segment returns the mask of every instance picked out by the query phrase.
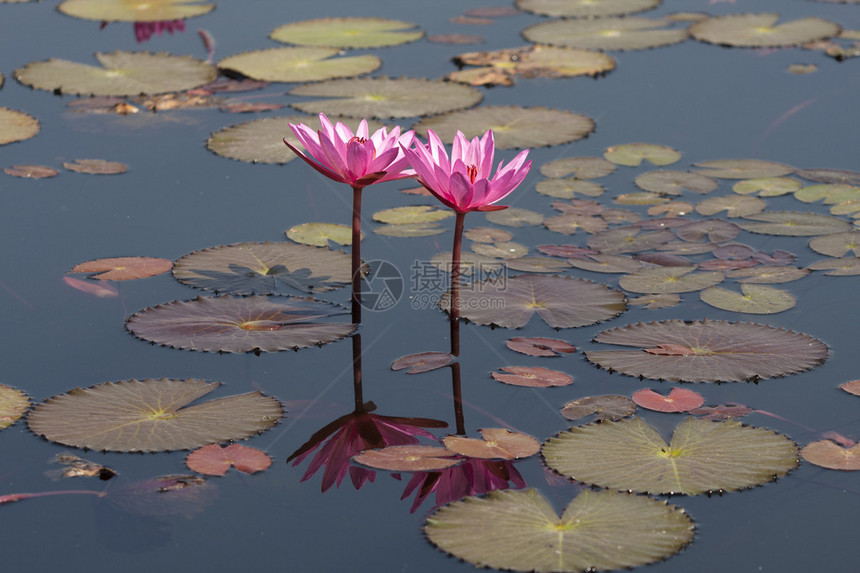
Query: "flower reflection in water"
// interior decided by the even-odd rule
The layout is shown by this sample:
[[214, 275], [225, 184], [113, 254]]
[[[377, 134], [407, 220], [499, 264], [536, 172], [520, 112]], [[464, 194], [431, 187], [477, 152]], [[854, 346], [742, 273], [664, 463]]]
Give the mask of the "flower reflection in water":
[[175, 31], [180, 32], [184, 32], [186, 28], [183, 19], [168, 21], [142, 22], [134, 22], [134, 31], [137, 42], [139, 43], [147, 41], [154, 35], [161, 35], [164, 30], [171, 34]]

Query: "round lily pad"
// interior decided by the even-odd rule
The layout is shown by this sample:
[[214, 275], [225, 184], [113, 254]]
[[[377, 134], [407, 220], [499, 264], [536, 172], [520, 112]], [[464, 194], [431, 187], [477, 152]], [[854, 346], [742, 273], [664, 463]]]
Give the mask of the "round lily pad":
[[806, 236], [823, 235], [850, 231], [852, 227], [850, 223], [842, 219], [812, 212], [785, 212], [767, 212], [754, 215], [745, 216], [744, 219], [758, 222], [738, 222], [738, 226], [747, 231], [755, 233], [782, 236]]
[[565, 386], [573, 383], [573, 377], [563, 372], [548, 369], [541, 367], [508, 366], [500, 368], [504, 373], [491, 372], [491, 376], [496, 380], [510, 385], [532, 387], [542, 387]]
[[599, 396], [589, 396], [568, 402], [561, 410], [562, 415], [569, 420], [578, 420], [594, 413], [594, 421], [599, 422], [606, 420], [617, 420], [632, 415], [636, 410], [636, 405], [629, 397], [617, 395], [603, 395]]
[[807, 370], [825, 362], [829, 350], [824, 343], [810, 336], [774, 327], [750, 323], [734, 323], [707, 319], [700, 321], [669, 320], [661, 322], [639, 323], [603, 331], [594, 338], [595, 342], [632, 347], [636, 350], [612, 350], [588, 351], [584, 354], [589, 361], [603, 368], [632, 376], [688, 382], [720, 382], [754, 380], [779, 377]]
[[605, 254], [631, 253], [650, 250], [675, 239], [675, 235], [667, 229], [651, 232], [644, 231], [641, 227], [633, 226], [627, 226], [608, 230], [589, 237], [587, 244], [591, 248]]
[[102, 280], [129, 280], [155, 276], [170, 271], [173, 265], [172, 261], [165, 259], [149, 257], [119, 257], [94, 260], [79, 264], [71, 269], [70, 273], [99, 273], [90, 277]]
[[320, 345], [339, 340], [354, 332], [356, 325], [333, 321], [334, 317], [349, 314], [346, 309], [333, 304], [302, 298], [279, 296], [259, 296], [237, 297], [225, 295], [216, 297], [202, 297], [189, 301], [177, 301], [145, 309], [131, 316], [126, 323], [126, 328], [137, 337], [163, 346], [204, 352], [255, 353], [297, 349]]
[[561, 573], [575, 573], [629, 568], [662, 560], [678, 552], [693, 539], [694, 531], [692, 520], [683, 510], [651, 498], [610, 491], [595, 491], [583, 490], [571, 501], [560, 518], [549, 502], [536, 490], [528, 489], [523, 491], [509, 490], [492, 492], [484, 497], [471, 496], [440, 508], [428, 518], [424, 531], [430, 541], [444, 551], [475, 566], [517, 571], [551, 571]]
[[860, 470], [860, 443], [850, 447], [844, 447], [829, 440], [821, 440], [807, 444], [801, 451], [801, 456], [808, 462], [818, 466], [833, 469], [847, 471], [855, 471]]
[[390, 446], [376, 450], [365, 450], [353, 456], [353, 460], [361, 464], [378, 469], [400, 472], [422, 472], [437, 471], [457, 465], [462, 462], [462, 458], [453, 457], [453, 452], [443, 447], [410, 444]]
[[177, 260], [173, 270], [174, 277], [184, 284], [206, 290], [236, 294], [289, 294], [297, 290], [305, 292], [323, 292], [341, 287], [351, 282], [351, 267], [350, 256], [343, 252], [289, 243], [268, 242], [264, 243], [241, 243], [210, 248], [188, 254]]
[[450, 217], [454, 215], [451, 210], [422, 205], [420, 206], [405, 206], [392, 208], [377, 212], [373, 214], [373, 219], [379, 222], [391, 224], [404, 224], [427, 223], [436, 222]]
[[[297, 243], [319, 247], [328, 247], [331, 241], [332, 242], [342, 245], [351, 245], [352, 239], [352, 228], [346, 225], [329, 223], [304, 223], [295, 226], [286, 231], [286, 236]], [[361, 239], [363, 240], [365, 234], [361, 233]]]
[[762, 212], [767, 206], [766, 202], [762, 199], [756, 197], [741, 195], [731, 195], [727, 196], [714, 197], [703, 200], [696, 204], [695, 208], [698, 213], [708, 216], [713, 215], [722, 211], [726, 211], [726, 217], [744, 217]]
[[40, 130], [39, 122], [36, 118], [21, 112], [8, 109], [0, 106], [0, 145], [29, 139], [35, 136]]
[[52, 167], [39, 165], [14, 165], [3, 169], [4, 173], [9, 174], [7, 175], [29, 179], [37, 179], [54, 177], [58, 175], [59, 171]]
[[659, 393], [647, 388], [633, 393], [631, 398], [636, 405], [651, 410], [663, 412], [684, 412], [696, 409], [704, 404], [704, 397], [697, 392], [683, 388], [676, 388], [671, 389], [667, 396]]
[[479, 103], [483, 96], [481, 92], [475, 88], [461, 84], [416, 78], [377, 78], [332, 80], [299, 86], [288, 92], [294, 96], [313, 96], [327, 99], [293, 103], [292, 106], [307, 113], [359, 117], [392, 118], [409, 117], [436, 114], [469, 107]]
[[740, 181], [734, 184], [732, 189], [735, 193], [746, 195], [756, 193], [761, 197], [772, 197], [779, 196], [796, 191], [802, 187], [801, 182], [795, 179], [787, 177], [760, 177]]
[[30, 430], [52, 441], [71, 446], [97, 450], [139, 452], [192, 449], [215, 442], [246, 439], [275, 425], [284, 413], [279, 401], [256, 392], [227, 397], [188, 406], [217, 388], [221, 384], [192, 379], [180, 380], [163, 378], [109, 382], [86, 388], [77, 388], [63, 395], [55, 396], [36, 406], [27, 419]]
[[629, 273], [637, 271], [643, 267], [642, 263], [631, 257], [620, 255], [606, 255], [599, 254], [595, 255], [591, 255], [586, 259], [574, 258], [569, 261], [574, 267], [593, 272], [610, 273]]
[[488, 221], [502, 226], [517, 227], [529, 226], [542, 224], [544, 220], [544, 216], [537, 212], [521, 208], [512, 207], [502, 210], [488, 212], [484, 215]]
[[214, 66], [189, 56], [175, 56], [164, 53], [132, 52], [117, 51], [110, 53], [95, 53], [96, 58], [103, 67], [99, 67], [58, 59], [30, 63], [14, 72], [20, 82], [33, 88], [68, 94], [114, 96], [131, 96], [143, 94], [151, 95], [186, 90], [208, 83], [216, 78], [217, 72]]
[[551, 178], [560, 178], [572, 175], [578, 180], [599, 178], [610, 174], [616, 170], [615, 164], [600, 157], [567, 157], [550, 161], [543, 164], [540, 168], [540, 173], [545, 176]]
[[[209, 137], [207, 141], [207, 149], [220, 156], [252, 163], [281, 164], [291, 161], [297, 157], [283, 142], [284, 137], [299, 149], [304, 149], [288, 125], [304, 123], [314, 130], [321, 128], [318, 117], [302, 116], [289, 116], [287, 117], [265, 118], [223, 128]], [[347, 118], [329, 118], [334, 121], [336, 119], [349, 126], [354, 132], [357, 128], [360, 120]], [[367, 128], [372, 132], [383, 127], [381, 123], [369, 119]]]
[[452, 354], [435, 351], [430, 351], [403, 356], [392, 362], [391, 369], [395, 371], [403, 370], [408, 368], [406, 374], [418, 374], [438, 369], [447, 366], [456, 360]]
[[533, 256], [535, 257], [520, 257], [507, 260], [506, 265], [509, 270], [513, 270], [532, 273], [556, 273], [572, 266], [565, 261], [562, 261], [556, 258]]
[[402, 224], [384, 224], [373, 229], [373, 233], [391, 237], [424, 237], [436, 235], [446, 232], [446, 229], [431, 223], [406, 223]]
[[767, 265], [748, 268], [736, 269], [726, 273], [726, 277], [735, 279], [742, 283], [780, 283], [793, 281], [804, 277], [809, 274], [810, 270], [793, 266], [773, 266]]
[[813, 238], [809, 243], [809, 247], [816, 252], [833, 257], [842, 257], [850, 253], [855, 256], [860, 256], [860, 231], [847, 231], [849, 232], [836, 233]]
[[780, 163], [751, 159], [726, 159], [722, 160], [713, 160], [694, 163], [695, 166], [700, 168], [700, 173], [711, 177], [733, 179], [745, 179], [782, 176], [793, 172], [794, 168]]
[[415, 29], [415, 25], [407, 22], [379, 18], [363, 17], [350, 17], [346, 18], [326, 18], [289, 23], [281, 26], [272, 31], [269, 37], [276, 41], [304, 46], [319, 46], [337, 48], [372, 48], [398, 45], [415, 41], [422, 38], [425, 32]]
[[4, 429], [10, 426], [26, 412], [30, 405], [28, 396], [23, 392], [5, 385], [0, 384], [0, 429]]
[[480, 430], [483, 439], [470, 438], [459, 436], [448, 436], [443, 440], [445, 447], [454, 452], [467, 457], [483, 459], [499, 459], [510, 460], [524, 458], [537, 454], [540, 450], [540, 443], [534, 438], [523, 433], [513, 432], [503, 428], [488, 428]]
[[553, 217], [547, 218], [544, 223], [546, 227], [552, 231], [564, 234], [571, 235], [579, 231], [584, 231], [588, 233], [598, 233], [603, 231], [608, 228], [608, 223], [600, 217], [576, 213], [567, 213]]
[[638, 50], [670, 45], [684, 41], [688, 36], [687, 30], [682, 28], [665, 28], [672, 22], [662, 19], [651, 19], [639, 17], [608, 17], [591, 19], [570, 19], [552, 20], [532, 25], [523, 30], [522, 35], [530, 42], [575, 48], [601, 50]]
[[701, 194], [709, 193], [718, 187], [718, 182], [711, 178], [699, 174], [682, 171], [658, 170], [644, 173], [636, 177], [634, 181], [637, 186], [647, 191], [670, 195], [681, 195], [683, 190], [687, 190]]
[[742, 294], [719, 287], [712, 287], [704, 290], [699, 294], [702, 301], [714, 307], [736, 312], [755, 314], [772, 314], [782, 312], [794, 307], [796, 303], [795, 297], [787, 291], [763, 285], [745, 283], [741, 285]]
[[681, 301], [680, 295], [676, 293], [667, 293], [663, 294], [648, 294], [628, 299], [628, 305], [639, 306], [648, 309], [655, 309], [666, 308], [678, 305]]
[[220, 69], [234, 71], [253, 79], [272, 82], [308, 82], [355, 76], [372, 72], [380, 67], [381, 61], [377, 56], [368, 55], [335, 58], [339, 53], [338, 48], [296, 47], [282, 47], [247, 52], [228, 57], [218, 63]]
[[556, 17], [589, 18], [619, 16], [653, 9], [660, 5], [662, 0], [516, 0], [515, 6], [521, 10], [538, 14]]
[[548, 178], [537, 183], [536, 188], [537, 192], [547, 196], [564, 199], [572, 199], [578, 196], [597, 197], [604, 193], [604, 188], [600, 185], [591, 181], [577, 179], [575, 178]]
[[542, 449], [543, 458], [551, 468], [578, 481], [618, 490], [644, 492], [654, 494], [684, 494], [688, 495], [737, 490], [764, 484], [786, 474], [798, 465], [798, 447], [791, 440], [770, 430], [748, 426], [731, 419], [719, 422], [688, 417], [675, 428], [671, 441], [667, 444], [657, 431], [640, 417], [575, 427], [547, 441]]
[[[487, 325], [491, 324], [508, 328], [519, 328], [525, 326], [536, 312], [548, 324], [555, 328], [569, 328], [589, 325], [615, 317], [626, 309], [624, 294], [605, 285], [570, 277], [524, 274], [508, 278], [504, 281], [494, 278], [484, 282], [472, 283], [468, 289], [462, 289], [460, 295], [460, 306], [461, 316], [475, 323]], [[448, 310], [449, 298], [446, 293], [441, 302], [443, 309]]]
[[106, 175], [121, 174], [127, 172], [127, 166], [123, 163], [104, 160], [102, 159], [78, 159], [68, 162], [63, 162], [63, 167], [71, 171], [79, 173]]
[[639, 166], [643, 161], [647, 161], [655, 165], [662, 166], [671, 164], [676, 162], [681, 159], [681, 154], [677, 151], [667, 146], [644, 143], [630, 143], [609, 147], [604, 154], [604, 158], [618, 165], [633, 166]]
[[214, 9], [215, 5], [203, 3], [199, 0], [123, 0], [119, 2], [112, 0], [65, 0], [56, 8], [62, 13], [76, 18], [107, 22], [123, 21], [128, 22], [153, 22], [177, 20], [198, 16], [208, 13]]
[[855, 201], [860, 200], [860, 187], [846, 184], [822, 184], [804, 187], [798, 190], [794, 194], [795, 198], [803, 202], [810, 203], [823, 199], [824, 204], [835, 204], [847, 201]]
[[845, 257], [843, 258], [836, 258], [823, 260], [814, 262], [807, 267], [811, 270], [828, 270], [823, 274], [831, 276], [849, 276], [860, 275], [860, 258], [856, 257]]
[[224, 476], [231, 466], [245, 473], [252, 474], [267, 469], [272, 463], [271, 458], [263, 451], [239, 444], [233, 444], [223, 447], [219, 444], [213, 443], [194, 450], [186, 458], [186, 465], [190, 470], [206, 475]]
[[696, 272], [696, 267], [692, 266], [684, 267], [663, 267], [645, 268], [620, 278], [619, 283], [620, 287], [630, 292], [659, 294], [672, 293], [680, 293], [698, 291], [719, 284], [724, 278], [724, 274], [718, 271]]
[[836, 36], [842, 31], [839, 25], [816, 17], [808, 17], [776, 25], [780, 14], [772, 13], [762, 13], [758, 14], [733, 14], [708, 18], [690, 26], [690, 34], [697, 40], [714, 44], [739, 47], [769, 47], [792, 46]]
[[479, 137], [488, 130], [493, 130], [496, 149], [531, 148], [554, 145], [571, 142], [585, 137], [594, 130], [595, 124], [591, 118], [565, 110], [550, 109], [541, 107], [497, 106], [482, 106], [474, 109], [448, 113], [424, 119], [414, 126], [415, 132], [426, 133], [426, 129], [432, 129], [444, 141], [453, 141], [457, 131], [462, 131], [467, 138]]

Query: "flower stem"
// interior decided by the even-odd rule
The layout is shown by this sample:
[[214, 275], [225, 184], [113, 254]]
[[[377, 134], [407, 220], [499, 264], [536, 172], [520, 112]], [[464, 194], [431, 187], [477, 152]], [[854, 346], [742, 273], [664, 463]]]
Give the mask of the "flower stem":
[[351, 262], [352, 282], [351, 304], [352, 320], [355, 325], [361, 322], [361, 251], [360, 247], [361, 233], [361, 198], [363, 187], [354, 186], [353, 191], [352, 233], [351, 252], [352, 258]]
[[459, 356], [460, 348], [459, 326], [460, 310], [460, 291], [461, 259], [461, 251], [465, 217], [465, 213], [457, 212], [456, 215], [453, 247], [452, 254], [452, 263], [450, 276], [451, 282], [450, 319], [451, 332], [450, 336], [451, 346], [451, 354], [456, 357]]

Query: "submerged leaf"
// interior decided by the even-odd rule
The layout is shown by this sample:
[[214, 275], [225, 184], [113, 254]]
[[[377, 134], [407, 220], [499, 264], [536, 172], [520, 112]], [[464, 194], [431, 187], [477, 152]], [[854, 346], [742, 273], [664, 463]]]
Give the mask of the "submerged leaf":
[[179, 380], [163, 378], [110, 382], [83, 389], [77, 388], [65, 394], [53, 397], [36, 406], [28, 418], [28, 425], [33, 432], [52, 441], [72, 446], [97, 450], [151, 452], [169, 450], [193, 449], [212, 442], [244, 439], [270, 428], [282, 417], [283, 411], [279, 401], [256, 392], [217, 399], [189, 406], [193, 402], [216, 389], [220, 384], [191, 379]]

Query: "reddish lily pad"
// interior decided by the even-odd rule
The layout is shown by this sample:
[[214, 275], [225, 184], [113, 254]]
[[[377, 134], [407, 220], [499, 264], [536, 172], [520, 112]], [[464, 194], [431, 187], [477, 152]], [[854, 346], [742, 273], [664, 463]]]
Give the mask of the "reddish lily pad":
[[522, 337], [514, 337], [506, 342], [506, 346], [510, 349], [520, 353], [532, 356], [542, 356], [551, 357], [560, 356], [560, 353], [572, 353], [576, 351], [576, 348], [565, 341], [556, 339], [537, 337], [530, 338]]
[[127, 169], [126, 165], [119, 162], [115, 162], [99, 159], [77, 159], [72, 162], [64, 162], [63, 167], [74, 172], [90, 174], [118, 174], [125, 173]]
[[56, 169], [51, 167], [38, 165], [13, 165], [13, 166], [2, 169], [7, 175], [29, 179], [34, 179], [49, 178], [58, 175], [59, 171]]
[[201, 474], [221, 476], [225, 475], [231, 466], [245, 473], [252, 474], [267, 469], [272, 463], [271, 459], [264, 451], [238, 444], [233, 444], [223, 447], [219, 444], [213, 443], [193, 451], [186, 458], [186, 464], [191, 470]]
[[697, 392], [691, 390], [680, 388], [673, 388], [667, 397], [650, 389], [639, 390], [632, 395], [632, 399], [637, 405], [647, 409], [662, 412], [683, 412], [695, 409], [704, 404], [704, 398]]
[[255, 353], [297, 349], [320, 345], [339, 340], [354, 332], [356, 325], [332, 321], [334, 317], [349, 314], [345, 308], [311, 299], [280, 296], [260, 296], [236, 297], [225, 295], [214, 297], [202, 297], [189, 301], [177, 301], [145, 309], [131, 316], [126, 323], [127, 329], [139, 338], [158, 344], [175, 348], [208, 352]]
[[801, 456], [808, 462], [818, 466], [833, 469], [847, 471], [855, 471], [860, 470], [860, 443], [850, 447], [844, 447], [829, 440], [820, 440], [806, 445], [801, 451]]
[[353, 456], [353, 460], [364, 465], [379, 469], [400, 472], [422, 472], [437, 471], [457, 465], [462, 462], [462, 458], [453, 457], [455, 453], [444, 447], [408, 444], [391, 446], [376, 450], [367, 450]]
[[841, 384], [839, 387], [845, 391], [852, 394], [860, 396], [860, 380], [854, 380]]
[[449, 450], [467, 457], [486, 459], [500, 459], [511, 460], [529, 457], [536, 454], [540, 449], [540, 442], [528, 435], [510, 431], [503, 428], [489, 428], [480, 430], [483, 440], [458, 436], [449, 436], [444, 439], [444, 444]]
[[500, 368], [505, 374], [494, 372], [490, 373], [495, 380], [511, 385], [531, 387], [541, 387], [564, 386], [569, 385], [573, 383], [573, 377], [563, 372], [539, 367], [510, 366]]
[[108, 282], [100, 280], [82, 280], [74, 277], [64, 276], [63, 279], [64, 283], [73, 288], [82, 292], [93, 295], [99, 298], [114, 298], [119, 296], [119, 292], [117, 288]]
[[736, 418], [745, 416], [755, 411], [746, 405], [730, 403], [709, 407], [704, 406], [690, 410], [690, 414], [697, 416], [701, 416], [713, 420], [724, 420], [728, 418]]
[[590, 351], [585, 353], [587, 359], [603, 368], [629, 375], [674, 381], [700, 382], [741, 381], [779, 377], [807, 370], [824, 362], [828, 354], [828, 348], [824, 343], [810, 336], [779, 328], [751, 323], [736, 323], [709, 320], [695, 321], [670, 320], [661, 322], [640, 323], [603, 331], [594, 338], [595, 342], [637, 347], [637, 350]]
[[406, 374], [416, 374], [431, 371], [449, 365], [455, 360], [454, 356], [448, 353], [438, 352], [431, 351], [403, 356], [394, 361], [391, 365], [391, 369], [395, 371], [402, 370], [408, 368]]
[[605, 420], [618, 420], [631, 415], [636, 412], [636, 405], [629, 397], [617, 395], [602, 395], [600, 396], [590, 396], [567, 402], [561, 412], [564, 417], [570, 420], [577, 420], [594, 413], [596, 423]]
[[851, 224], [844, 220], [839, 218], [812, 212], [766, 212], [743, 217], [751, 222], [738, 222], [740, 227], [749, 232], [781, 236], [812, 236], [846, 232], [851, 230]]
[[173, 266], [173, 262], [166, 259], [147, 257], [120, 257], [100, 259], [81, 263], [72, 268], [71, 273], [97, 273], [90, 278], [104, 280], [130, 280], [154, 276], [170, 271]]

